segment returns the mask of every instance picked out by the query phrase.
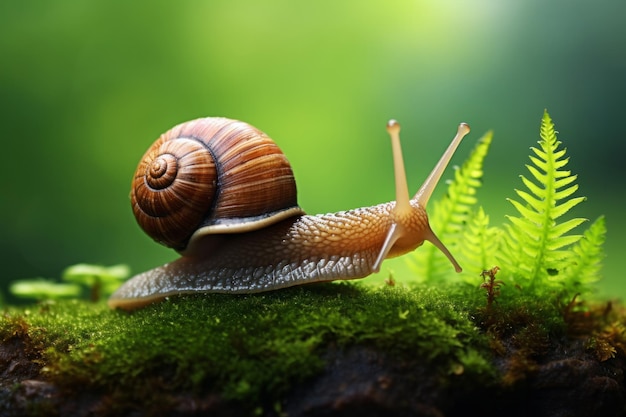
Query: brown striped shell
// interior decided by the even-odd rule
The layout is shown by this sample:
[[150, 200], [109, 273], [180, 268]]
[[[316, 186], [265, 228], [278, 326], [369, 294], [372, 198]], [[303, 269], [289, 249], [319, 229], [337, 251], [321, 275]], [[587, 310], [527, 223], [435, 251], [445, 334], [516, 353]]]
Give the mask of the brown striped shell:
[[190, 249], [198, 238], [211, 234], [247, 232], [279, 221], [285, 218], [303, 213], [297, 204], [297, 192], [292, 170], [288, 161], [276, 144], [263, 132], [244, 122], [223, 118], [202, 118], [179, 124], [160, 136], [144, 155], [136, 171], [131, 188], [131, 201], [134, 214], [141, 228], [157, 242], [182, 252]]

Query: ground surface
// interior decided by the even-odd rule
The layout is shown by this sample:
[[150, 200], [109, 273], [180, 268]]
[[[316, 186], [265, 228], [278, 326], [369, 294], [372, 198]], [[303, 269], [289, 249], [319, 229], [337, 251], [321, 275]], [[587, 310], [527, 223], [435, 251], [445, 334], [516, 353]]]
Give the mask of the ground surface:
[[104, 306], [78, 302], [55, 303], [8, 310], [3, 316], [0, 337], [0, 416], [47, 415], [80, 416], [221, 415], [318, 416], [467, 416], [469, 412], [485, 416], [625, 416], [626, 397], [623, 316], [621, 308], [604, 302], [593, 308], [575, 304], [551, 308], [517, 304], [484, 306], [482, 295], [465, 303], [438, 291], [414, 289], [363, 290], [349, 286], [326, 286], [319, 289], [294, 290], [272, 295], [232, 298], [225, 296], [179, 298], [132, 314], [110, 311]]

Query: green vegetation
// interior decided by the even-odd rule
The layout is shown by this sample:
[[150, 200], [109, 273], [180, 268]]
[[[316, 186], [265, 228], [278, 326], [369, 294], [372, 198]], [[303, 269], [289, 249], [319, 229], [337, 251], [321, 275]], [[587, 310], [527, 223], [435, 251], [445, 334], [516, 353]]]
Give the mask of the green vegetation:
[[41, 278], [33, 279], [19, 280], [12, 283], [10, 287], [11, 293], [17, 297], [28, 299], [42, 300], [66, 298], [71, 297], [79, 297], [81, 290], [79, 286], [72, 284], [59, 283]]
[[126, 279], [130, 276], [130, 271], [127, 265], [116, 265], [108, 267], [86, 264], [77, 264], [66, 268], [62, 274], [62, 283], [55, 280], [40, 278], [19, 280], [12, 283], [9, 289], [12, 294], [20, 298], [40, 300], [52, 300], [84, 296], [93, 302], [106, 298]]
[[[481, 185], [482, 166], [491, 142], [491, 132], [482, 138], [463, 166], [457, 170], [445, 197], [435, 205], [430, 223], [457, 256], [464, 267], [463, 279], [467, 282], [478, 285], [482, 271], [498, 266], [500, 280], [505, 284], [511, 284], [528, 293], [538, 295], [560, 294], [563, 300], [569, 300], [576, 294], [591, 291], [590, 283], [599, 279], [600, 264], [604, 256], [603, 247], [606, 231], [603, 217], [598, 218], [582, 235], [568, 233], [587, 220], [579, 217], [563, 221], [562, 217], [586, 198], [572, 196], [578, 189], [577, 176], [564, 169], [568, 162], [565, 149], [560, 149], [553, 123], [546, 110], [541, 121], [539, 148], [532, 147], [531, 164], [525, 165], [532, 177], [520, 176], [527, 190], [514, 190], [520, 200], [508, 199], [519, 214], [506, 217], [511, 222], [498, 228], [489, 226], [489, 217], [482, 207], [475, 208], [478, 203], [477, 190]], [[424, 282], [431, 283], [455, 280], [454, 274], [446, 264], [445, 257], [431, 246], [415, 252], [410, 261]]]
[[525, 204], [513, 199], [509, 200], [522, 217], [507, 216], [511, 223], [507, 228], [500, 258], [504, 266], [519, 283], [532, 289], [547, 286], [553, 282], [563, 287], [569, 282], [561, 277], [563, 270], [576, 263], [575, 253], [566, 249], [579, 241], [581, 235], [566, 235], [587, 219], [575, 218], [560, 223], [556, 222], [571, 209], [583, 201], [584, 197], [570, 198], [578, 189], [576, 182], [577, 176], [563, 169], [568, 163], [565, 149], [560, 149], [553, 123], [546, 111], [541, 126], [539, 148], [531, 147], [535, 155], [530, 156], [532, 164], [526, 166], [536, 182], [531, 181], [522, 175], [521, 180], [529, 191], [515, 190], [518, 196], [523, 200]]
[[[624, 311], [609, 305], [590, 306], [573, 299], [568, 305], [560, 305], [547, 299], [525, 295], [493, 299], [498, 283], [486, 276], [486, 284], [481, 289], [459, 284], [434, 288], [421, 284], [387, 286], [372, 288], [354, 283], [334, 283], [292, 288], [275, 292], [244, 296], [216, 294], [176, 297], [129, 314], [108, 309], [103, 302], [95, 304], [77, 300], [49, 301], [35, 306], [7, 309], [0, 323], [0, 340], [7, 344], [17, 338], [22, 342], [29, 357], [42, 366], [40, 377], [68, 393], [107, 392], [109, 415], [125, 414], [136, 408], [149, 415], [171, 405], [174, 394], [205, 396], [210, 392], [224, 400], [258, 412], [280, 407], [283, 396], [323, 372], [334, 352], [347, 352], [356, 348], [372, 349], [379, 361], [386, 357], [403, 364], [403, 379], [394, 382], [401, 384], [411, 380], [411, 368], [426, 367], [429, 380], [441, 387], [462, 392], [473, 387], [514, 386], [532, 375], [542, 358], [570, 336], [601, 362], [626, 353], [626, 338], [623, 330]], [[46, 409], [46, 398], [38, 398], [40, 409]]]

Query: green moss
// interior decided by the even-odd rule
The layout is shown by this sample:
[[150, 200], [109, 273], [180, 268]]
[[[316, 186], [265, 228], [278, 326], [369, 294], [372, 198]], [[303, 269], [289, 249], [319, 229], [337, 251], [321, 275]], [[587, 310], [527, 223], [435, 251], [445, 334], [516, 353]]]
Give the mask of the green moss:
[[45, 366], [42, 371], [59, 386], [102, 389], [128, 401], [148, 395], [156, 386], [195, 392], [210, 390], [228, 399], [258, 402], [262, 399], [276, 399], [294, 384], [322, 371], [325, 365], [323, 355], [330, 345], [342, 350], [357, 345], [375, 347], [389, 354], [429, 363], [444, 376], [452, 373], [493, 378], [487, 341], [470, 318], [471, 304], [483, 302], [479, 297], [469, 297], [459, 292], [448, 294], [422, 287], [373, 289], [353, 284], [326, 284], [250, 296], [206, 295], [175, 298], [132, 313], [109, 310], [105, 305], [74, 301], [56, 302], [7, 310], [0, 326], [0, 336], [5, 340], [15, 334], [24, 334], [31, 350], [38, 351]]
[[131, 313], [110, 310], [104, 305], [75, 300], [50, 302], [6, 310], [0, 323], [0, 340], [6, 342], [17, 337], [24, 343], [28, 356], [42, 367], [39, 379], [47, 380], [63, 391], [106, 393], [109, 413], [124, 412], [148, 404], [153, 412], [170, 405], [174, 394], [205, 397], [210, 394], [251, 411], [280, 407], [281, 401], [293, 387], [327, 371], [333, 352], [347, 352], [355, 348], [366, 348], [406, 365], [402, 372], [403, 377], [420, 381], [424, 373], [410, 377], [414, 369], [427, 370], [430, 379], [455, 392], [464, 387], [489, 386], [512, 387], [533, 375], [550, 351], [558, 351], [566, 340], [582, 340], [587, 351], [602, 361], [626, 352], [626, 337], [621, 324], [626, 313], [620, 306], [600, 305], [592, 308], [574, 299], [569, 305], [558, 305], [559, 297], [529, 297], [513, 286], [504, 286], [496, 298], [488, 303], [485, 289], [467, 285], [443, 286], [437, 289], [420, 286], [404, 286], [373, 288], [357, 283], [335, 283], [295, 288], [263, 294], [240, 296], [209, 294], [173, 298]]

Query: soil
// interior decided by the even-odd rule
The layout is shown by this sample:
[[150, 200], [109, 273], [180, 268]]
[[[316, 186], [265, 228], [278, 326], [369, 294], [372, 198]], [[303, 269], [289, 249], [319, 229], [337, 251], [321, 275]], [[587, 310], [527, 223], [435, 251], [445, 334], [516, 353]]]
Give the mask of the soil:
[[250, 405], [225, 401], [217, 392], [176, 392], [163, 385], [163, 391], [152, 395], [149, 403], [120, 404], [113, 401], [108, 392], [94, 392], [88, 389], [60, 387], [43, 377], [41, 360], [35, 352], [30, 352], [24, 336], [16, 335], [0, 344], [0, 415], [5, 417], [32, 415], [93, 416], [150, 416], [157, 415], [180, 416], [237, 416], [244, 415], [321, 417], [326, 416], [413, 416], [428, 417], [481, 415], [486, 416], [582, 417], [597, 416], [626, 416], [626, 388], [624, 382], [625, 358], [619, 351], [614, 358], [598, 358], [578, 339], [548, 341], [541, 352], [523, 352], [513, 338], [501, 342], [495, 364], [502, 376], [499, 383], [492, 385], [479, 384], [453, 374], [445, 378], [420, 361], [396, 358], [367, 346], [355, 346], [346, 350], [330, 346], [324, 356], [326, 366], [322, 373], [293, 387], [280, 402], [250, 409]]

